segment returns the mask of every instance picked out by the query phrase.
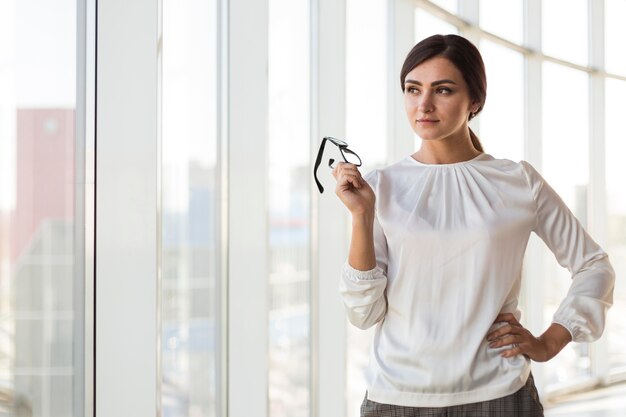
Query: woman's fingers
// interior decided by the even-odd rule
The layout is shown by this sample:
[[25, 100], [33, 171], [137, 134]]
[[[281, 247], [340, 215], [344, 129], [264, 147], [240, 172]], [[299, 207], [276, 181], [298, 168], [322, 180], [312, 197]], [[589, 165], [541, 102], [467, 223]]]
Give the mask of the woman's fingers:
[[511, 313], [500, 313], [494, 321], [494, 324], [501, 323], [508, 323], [498, 328], [487, 335], [487, 340], [491, 341], [502, 336], [503, 335], [517, 331], [517, 329], [523, 328], [515, 316]]
[[540, 340], [535, 337], [531, 332], [521, 325], [515, 316], [510, 313], [504, 313], [497, 316], [495, 323], [506, 323], [497, 329], [489, 333], [487, 336], [490, 348], [496, 348], [507, 347], [498, 353], [503, 357], [513, 357], [519, 355], [524, 355], [534, 360], [543, 360], [545, 354], [545, 350]]
[[521, 353], [520, 345], [526, 343], [526, 330], [519, 323], [516, 317], [511, 313], [501, 313], [495, 318], [494, 323], [507, 323], [486, 335], [490, 348], [497, 348], [505, 346], [510, 346], [513, 348], [502, 351], [501, 355], [505, 357], [514, 356]]
[[490, 341], [497, 339], [503, 336], [511, 333], [515, 334], [520, 332], [520, 329], [524, 329], [519, 325], [512, 325], [508, 324], [501, 327], [500, 327], [487, 335], [487, 340]]
[[343, 171], [350, 171], [359, 172], [357, 167], [356, 166], [356, 165], [344, 162], [338, 162], [336, 166], [334, 167], [332, 172], [335, 176], [342, 172]]
[[333, 170], [333, 175], [337, 181], [335, 193], [352, 214], [356, 214], [368, 212], [373, 212], [374, 208], [375, 198], [374, 192], [364, 179], [356, 166], [350, 163], [340, 162]]
[[358, 173], [346, 172], [342, 172], [336, 176], [336, 180], [338, 184], [342, 184], [346, 182], [346, 181], [359, 183], [362, 179], [360, 175]]
[[522, 336], [515, 334], [509, 334], [493, 340], [492, 340], [489, 345], [492, 348], [502, 347], [503, 346], [516, 344], [523, 343], [524, 341]]
[[338, 181], [338, 185], [342, 186], [343, 185], [350, 184], [357, 188], [361, 187], [364, 181], [358, 169], [355, 165], [349, 163], [341, 162], [333, 169], [332, 174], [336, 179]]
[[525, 345], [518, 344], [514, 344], [511, 349], [509, 349], [505, 350], [500, 353], [502, 357], [511, 357], [516, 356], [521, 354], [525, 354]]
[[356, 188], [360, 188], [362, 186], [362, 182], [361, 177], [353, 174], [345, 173], [339, 177], [337, 181], [337, 185], [341, 188], [342, 188], [348, 185], [351, 185]]
[[494, 349], [508, 346], [509, 348], [501, 351], [500, 354], [503, 357], [510, 357], [526, 353], [527, 349], [533, 344], [534, 337], [528, 333], [523, 328], [521, 332], [514, 328], [511, 328], [511, 332], [490, 340], [489, 347]]
[[487, 340], [490, 341], [494, 340], [509, 332], [511, 328], [510, 324], [499, 328], [492, 332], [487, 335]]

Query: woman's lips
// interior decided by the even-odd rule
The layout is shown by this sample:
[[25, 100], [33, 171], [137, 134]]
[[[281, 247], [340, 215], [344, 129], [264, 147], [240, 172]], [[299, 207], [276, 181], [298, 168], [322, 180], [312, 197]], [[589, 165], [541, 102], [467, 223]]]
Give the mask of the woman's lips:
[[438, 122], [439, 122], [439, 120], [433, 119], [418, 119], [417, 122], [419, 123], [428, 124], [432, 124]]

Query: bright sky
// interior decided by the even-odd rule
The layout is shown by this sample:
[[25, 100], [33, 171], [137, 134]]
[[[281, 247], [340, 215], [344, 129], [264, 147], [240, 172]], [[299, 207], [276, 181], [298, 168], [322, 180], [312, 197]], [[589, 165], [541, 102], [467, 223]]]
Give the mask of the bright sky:
[[11, 210], [15, 203], [15, 137], [16, 133], [15, 118], [16, 108], [71, 108], [75, 106], [75, 65], [76, 21], [75, 0], [1, 0], [0, 5], [0, 92], [0, 174], [0, 210]]

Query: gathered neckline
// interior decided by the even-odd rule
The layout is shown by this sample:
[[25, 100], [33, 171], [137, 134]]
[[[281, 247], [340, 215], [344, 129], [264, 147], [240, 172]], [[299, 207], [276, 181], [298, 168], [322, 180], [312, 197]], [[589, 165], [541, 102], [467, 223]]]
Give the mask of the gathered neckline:
[[417, 165], [427, 167], [451, 167], [465, 165], [477, 161], [484, 159], [490, 155], [483, 152], [472, 158], [468, 160], [451, 163], [440, 163], [430, 164], [418, 161], [410, 154], [407, 158]]

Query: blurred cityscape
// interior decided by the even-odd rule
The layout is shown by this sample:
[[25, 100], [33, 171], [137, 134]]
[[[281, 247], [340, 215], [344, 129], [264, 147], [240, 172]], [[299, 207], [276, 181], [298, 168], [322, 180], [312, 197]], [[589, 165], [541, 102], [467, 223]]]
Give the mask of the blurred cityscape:
[[0, 342], [0, 416], [67, 416], [72, 414], [73, 366], [72, 362], [74, 311], [73, 299], [74, 251], [73, 243], [74, 191], [74, 109], [17, 109], [16, 172], [16, 195], [13, 210], [2, 213], [0, 228]]

